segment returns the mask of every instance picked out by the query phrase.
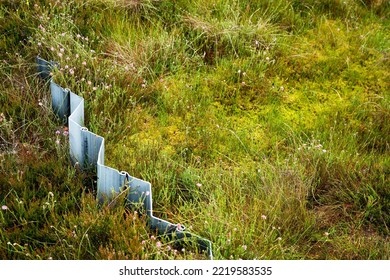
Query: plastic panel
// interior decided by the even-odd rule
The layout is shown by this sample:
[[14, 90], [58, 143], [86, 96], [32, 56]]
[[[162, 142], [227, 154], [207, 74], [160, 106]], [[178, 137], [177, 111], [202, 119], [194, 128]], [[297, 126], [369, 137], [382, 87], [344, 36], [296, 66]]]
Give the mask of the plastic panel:
[[39, 75], [42, 79], [50, 81], [50, 89], [52, 97], [52, 107], [57, 116], [68, 122], [69, 130], [69, 151], [72, 162], [79, 165], [82, 170], [94, 170], [97, 175], [97, 199], [99, 203], [109, 202], [114, 200], [120, 192], [127, 189], [128, 193], [126, 202], [128, 207], [142, 207], [149, 219], [149, 225], [152, 231], [156, 231], [161, 235], [169, 236], [178, 241], [184, 241], [194, 242], [201, 250], [206, 251], [211, 259], [213, 258], [212, 251], [212, 246], [210, 241], [186, 231], [185, 227], [178, 224], [174, 224], [159, 218], [153, 216], [152, 203], [152, 190], [149, 182], [131, 176], [125, 171], [120, 172], [113, 168], [104, 165], [104, 138], [89, 131], [84, 126], [84, 99], [68, 89], [64, 89], [53, 81], [50, 74], [51, 69], [57, 66], [57, 63], [53, 61], [47, 61], [39, 57], [36, 58]]

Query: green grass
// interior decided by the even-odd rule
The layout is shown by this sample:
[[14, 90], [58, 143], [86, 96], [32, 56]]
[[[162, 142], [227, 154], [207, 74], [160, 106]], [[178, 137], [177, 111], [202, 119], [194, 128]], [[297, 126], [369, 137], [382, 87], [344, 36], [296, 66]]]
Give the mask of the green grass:
[[190, 231], [212, 240], [215, 259], [389, 259], [390, 187], [389, 23], [390, 8], [387, 1], [330, 0], [322, 1], [227, 1], [77, 0], [62, 2], [43, 0], [39, 1], [0, 1], [0, 203], [5, 209], [0, 211], [0, 259], [202, 259], [206, 257], [190, 246], [182, 250], [169, 241], [149, 231], [144, 217], [118, 204], [113, 208], [97, 205], [93, 174], [82, 172], [69, 163], [67, 137], [62, 135], [65, 128], [52, 112], [48, 87], [37, 76], [34, 59], [37, 55], [60, 63], [60, 69], [53, 74], [58, 83], [85, 98], [87, 128], [106, 138], [106, 164], [152, 183], [156, 216], [192, 227]]

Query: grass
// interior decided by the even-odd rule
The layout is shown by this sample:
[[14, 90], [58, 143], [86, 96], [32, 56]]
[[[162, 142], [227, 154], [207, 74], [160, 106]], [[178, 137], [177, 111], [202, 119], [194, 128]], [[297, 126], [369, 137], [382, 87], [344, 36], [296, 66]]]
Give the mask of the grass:
[[389, 144], [389, 7], [388, 1], [311, 1], [203, 1], [123, 0], [119, 1], [75, 0], [64, 2], [43, 0], [39, 1], [1, 1], [0, 12], [0, 165], [0, 259], [206, 259], [191, 246], [183, 250], [147, 229], [145, 217], [120, 205], [111, 208], [97, 206], [94, 176], [71, 166], [68, 156], [68, 139], [63, 134], [65, 127], [51, 112], [49, 88], [37, 77], [34, 61], [36, 55], [59, 62], [61, 68], [53, 74], [57, 82], [85, 98], [87, 128], [106, 138], [106, 164], [152, 183], [156, 216], [185, 225], [193, 232], [211, 240], [215, 259], [390, 259], [389, 234], [390, 217]]

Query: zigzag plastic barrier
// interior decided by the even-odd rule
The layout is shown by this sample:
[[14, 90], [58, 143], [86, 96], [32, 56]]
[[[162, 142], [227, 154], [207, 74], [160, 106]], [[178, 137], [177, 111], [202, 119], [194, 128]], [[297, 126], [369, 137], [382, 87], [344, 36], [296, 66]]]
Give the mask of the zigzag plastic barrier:
[[142, 205], [148, 217], [149, 224], [152, 231], [157, 231], [158, 234], [170, 237], [174, 239], [178, 242], [195, 242], [202, 251], [206, 251], [212, 260], [212, 246], [210, 241], [186, 231], [185, 227], [179, 224], [173, 224], [169, 222], [153, 216], [152, 205], [152, 192], [150, 183], [134, 177], [125, 172], [109, 167], [104, 164], [104, 138], [89, 131], [84, 126], [84, 99], [68, 89], [64, 89], [53, 81], [50, 74], [53, 67], [56, 67], [57, 63], [53, 61], [47, 61], [39, 57], [36, 58], [39, 76], [50, 83], [50, 88], [52, 99], [52, 107], [57, 116], [65, 119], [67, 118], [69, 130], [69, 149], [71, 160], [83, 169], [95, 169], [97, 174], [97, 199], [100, 203], [109, 202], [116, 198], [119, 193], [128, 188], [127, 202], [127, 206], [133, 207]]

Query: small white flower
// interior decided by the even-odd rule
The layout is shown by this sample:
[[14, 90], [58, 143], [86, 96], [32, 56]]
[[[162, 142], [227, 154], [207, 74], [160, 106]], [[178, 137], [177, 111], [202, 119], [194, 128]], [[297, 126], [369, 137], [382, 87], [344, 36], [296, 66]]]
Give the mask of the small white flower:
[[179, 223], [176, 225], [176, 229], [179, 231], [184, 231], [185, 229], [185, 227]]

